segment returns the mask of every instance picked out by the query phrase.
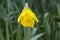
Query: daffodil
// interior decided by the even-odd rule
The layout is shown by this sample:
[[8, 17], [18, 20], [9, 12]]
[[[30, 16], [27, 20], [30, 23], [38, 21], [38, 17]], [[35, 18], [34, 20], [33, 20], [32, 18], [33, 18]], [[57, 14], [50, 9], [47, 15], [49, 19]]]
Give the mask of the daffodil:
[[28, 3], [26, 3], [23, 10], [22, 11], [19, 16], [17, 21], [20, 23], [25, 27], [29, 27], [33, 28], [36, 21], [37, 23], [38, 21], [38, 20], [34, 12], [29, 8]]

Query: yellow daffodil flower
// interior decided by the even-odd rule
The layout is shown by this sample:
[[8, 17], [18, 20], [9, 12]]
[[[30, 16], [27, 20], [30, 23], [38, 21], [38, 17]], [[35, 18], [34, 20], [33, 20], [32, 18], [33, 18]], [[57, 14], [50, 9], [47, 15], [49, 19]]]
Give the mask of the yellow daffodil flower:
[[28, 3], [26, 3], [24, 7], [24, 8], [19, 16], [17, 21], [23, 25], [25, 27], [29, 27], [33, 28], [36, 21], [37, 23], [38, 21], [38, 20], [34, 12], [32, 12], [32, 10], [28, 7]]

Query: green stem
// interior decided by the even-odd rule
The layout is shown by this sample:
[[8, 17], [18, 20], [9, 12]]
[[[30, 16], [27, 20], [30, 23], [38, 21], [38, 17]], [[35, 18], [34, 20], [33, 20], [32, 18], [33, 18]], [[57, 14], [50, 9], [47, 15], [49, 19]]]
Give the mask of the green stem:
[[24, 28], [24, 40], [30, 40], [31, 39], [31, 35], [32, 31], [31, 33], [31, 28]]

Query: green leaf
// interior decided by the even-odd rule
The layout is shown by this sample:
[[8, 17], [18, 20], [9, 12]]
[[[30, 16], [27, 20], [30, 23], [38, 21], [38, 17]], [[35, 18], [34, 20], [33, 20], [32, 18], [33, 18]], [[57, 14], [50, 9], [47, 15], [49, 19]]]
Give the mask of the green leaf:
[[20, 24], [18, 24], [18, 28], [16, 38], [16, 40], [23, 40], [22, 33], [22, 28]]
[[37, 40], [37, 39], [42, 37], [45, 33], [40, 33], [42, 34], [39, 34], [31, 38], [31, 40]]
[[4, 40], [4, 37], [1, 29], [1, 25], [0, 27], [0, 40]]

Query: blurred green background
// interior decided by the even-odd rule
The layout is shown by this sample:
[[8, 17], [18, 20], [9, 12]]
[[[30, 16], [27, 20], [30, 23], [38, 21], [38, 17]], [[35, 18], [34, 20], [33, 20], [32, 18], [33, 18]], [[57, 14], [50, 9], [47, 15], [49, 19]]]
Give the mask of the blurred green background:
[[[0, 0], [0, 40], [60, 40], [60, 0]], [[33, 12], [35, 12], [36, 16], [38, 17], [39, 20], [39, 23], [36, 23], [34, 28], [30, 30], [29, 29], [24, 30], [24, 27], [22, 27], [22, 25], [20, 25], [19, 23], [17, 23], [17, 19], [19, 15], [21, 12], [26, 2], [28, 2], [29, 3], [29, 6]], [[32, 35], [31, 38], [28, 37], [29, 35]], [[27, 32], [28, 34], [26, 34]], [[30, 31], [31, 31], [31, 32]], [[25, 38], [25, 39], [24, 38]], [[27, 39], [26, 38], [27, 38]]]

